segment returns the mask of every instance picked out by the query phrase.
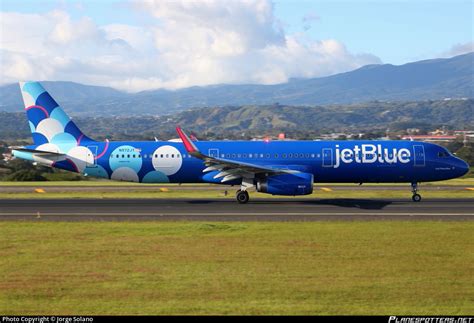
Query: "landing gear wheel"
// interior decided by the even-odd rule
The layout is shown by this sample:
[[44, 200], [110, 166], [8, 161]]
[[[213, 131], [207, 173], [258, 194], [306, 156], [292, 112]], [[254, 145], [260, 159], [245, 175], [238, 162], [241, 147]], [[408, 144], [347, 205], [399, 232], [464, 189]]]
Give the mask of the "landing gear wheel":
[[418, 191], [418, 184], [417, 182], [413, 182], [412, 184], [411, 182], [412, 190], [412, 194], [413, 192], [412, 199], [415, 202], [420, 202], [421, 200], [421, 195], [417, 193]]
[[249, 199], [249, 195], [247, 191], [238, 190], [236, 194], [236, 198], [239, 204], [244, 204], [248, 203]]

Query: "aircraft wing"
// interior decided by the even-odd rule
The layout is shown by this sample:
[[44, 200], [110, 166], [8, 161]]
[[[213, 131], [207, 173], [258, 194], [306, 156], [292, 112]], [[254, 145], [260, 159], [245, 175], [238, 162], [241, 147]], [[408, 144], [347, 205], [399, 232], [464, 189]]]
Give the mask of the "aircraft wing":
[[255, 174], [264, 173], [270, 175], [274, 175], [284, 173], [297, 173], [300, 171], [285, 169], [281, 169], [254, 164], [208, 156], [200, 152], [200, 151], [179, 126], [176, 130], [184, 145], [187, 152], [194, 157], [203, 160], [207, 167], [202, 172], [216, 171], [220, 172], [213, 177], [216, 178], [222, 178], [221, 183], [240, 178], [253, 178]]

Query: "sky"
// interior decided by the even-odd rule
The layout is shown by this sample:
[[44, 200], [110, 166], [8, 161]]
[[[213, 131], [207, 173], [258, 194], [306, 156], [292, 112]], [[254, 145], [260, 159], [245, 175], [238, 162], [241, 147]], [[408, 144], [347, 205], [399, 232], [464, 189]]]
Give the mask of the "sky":
[[101, 0], [0, 0], [0, 85], [21, 80], [60, 80], [112, 87], [130, 92], [162, 88], [171, 89], [224, 83], [231, 84], [273, 84], [286, 82], [291, 78], [321, 77], [352, 70], [368, 64], [388, 63], [398, 65], [418, 60], [453, 56], [473, 51], [474, 2], [459, 0], [336, 1], [270, 0]]

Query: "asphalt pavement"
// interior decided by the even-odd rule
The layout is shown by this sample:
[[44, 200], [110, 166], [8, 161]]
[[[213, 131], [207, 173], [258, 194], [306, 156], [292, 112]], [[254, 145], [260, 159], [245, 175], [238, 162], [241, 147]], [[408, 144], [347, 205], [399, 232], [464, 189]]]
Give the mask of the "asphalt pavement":
[[439, 221], [474, 221], [474, 199], [425, 199], [420, 202], [413, 202], [409, 199], [317, 199], [283, 198], [281, 199], [253, 199], [247, 204], [242, 205], [231, 199], [73, 199], [6, 199], [0, 200], [0, 221], [12, 220], [27, 221], [367, 221], [390, 220]]

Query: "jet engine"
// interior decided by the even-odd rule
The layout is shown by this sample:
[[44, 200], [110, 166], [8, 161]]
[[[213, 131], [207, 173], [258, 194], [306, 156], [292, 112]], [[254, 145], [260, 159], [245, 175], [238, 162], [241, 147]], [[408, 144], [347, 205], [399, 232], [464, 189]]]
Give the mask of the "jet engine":
[[307, 195], [313, 193], [313, 175], [308, 173], [296, 173], [294, 174], [281, 174], [267, 177], [257, 180], [256, 187], [258, 192], [266, 193], [274, 195], [289, 195], [293, 196], [298, 195]]

